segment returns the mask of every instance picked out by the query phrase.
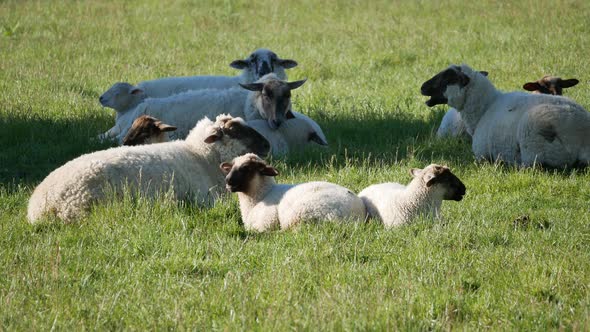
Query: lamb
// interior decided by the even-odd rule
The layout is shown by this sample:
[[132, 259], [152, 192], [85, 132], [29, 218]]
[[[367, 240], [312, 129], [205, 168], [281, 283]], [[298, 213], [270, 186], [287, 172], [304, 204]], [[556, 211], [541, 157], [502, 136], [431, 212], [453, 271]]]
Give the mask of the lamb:
[[361, 191], [358, 195], [364, 203], [369, 216], [382, 222], [388, 228], [407, 224], [416, 218], [421, 216], [433, 219], [439, 219], [442, 200], [450, 200], [461, 201], [466, 192], [465, 185], [452, 173], [448, 167], [432, 164], [423, 169], [411, 169], [410, 173], [414, 179], [406, 186], [398, 183], [383, 183], [370, 186]]
[[[214, 117], [223, 113], [246, 118], [247, 120], [264, 118], [276, 128], [288, 117], [296, 117], [306, 119], [316, 130], [325, 142], [326, 139], [320, 127], [311, 119], [291, 110], [290, 95], [290, 90], [300, 87], [305, 81], [286, 82], [279, 79], [276, 75], [271, 73], [265, 76], [254, 85], [254, 89], [263, 86], [264, 96], [260, 91], [250, 92], [242, 88], [220, 90], [216, 89], [209, 89], [185, 92], [180, 94], [164, 98], [145, 98], [145, 94], [125, 84], [117, 84], [112, 87], [103, 101], [103, 105], [107, 105], [117, 110], [116, 124], [106, 132], [100, 135], [99, 139], [116, 139], [120, 144], [136, 117], [146, 114], [157, 118], [178, 128], [170, 137], [180, 139], [184, 138], [197, 121], [205, 116]], [[130, 110], [129, 106], [134, 106]]]
[[226, 185], [227, 189], [238, 194], [242, 219], [246, 229], [261, 232], [277, 229], [286, 229], [294, 227], [303, 221], [318, 220], [332, 221], [337, 220], [350, 220], [363, 221], [366, 215], [366, 210], [362, 201], [346, 188], [328, 182], [312, 182], [296, 185], [276, 184], [274, 177], [278, 175], [278, 171], [254, 154], [250, 153], [236, 158], [230, 163], [225, 162], [219, 166], [226, 175]]
[[[528, 82], [523, 85], [523, 89], [536, 93], [556, 95], [562, 95], [563, 88], [566, 88], [574, 86], [580, 82], [576, 79], [570, 79], [564, 80], [559, 77], [551, 76], [548, 75], [534, 82]], [[469, 132], [456, 109], [450, 108], [445, 114], [437, 131], [436, 136], [440, 138], [445, 137], [455, 137], [466, 136], [471, 137], [472, 133]], [[479, 72], [487, 76], [487, 72]]]
[[275, 73], [280, 79], [284, 80], [288, 79], [284, 69], [293, 68], [297, 66], [297, 62], [289, 59], [281, 59], [273, 52], [267, 49], [260, 48], [254, 51], [249, 57], [244, 60], [236, 60], [230, 63], [230, 67], [237, 69], [242, 70], [242, 73], [236, 76], [194, 76], [162, 78], [158, 79], [145, 81], [138, 83], [136, 88], [143, 91], [148, 97], [157, 98], [167, 97], [176, 94], [192, 90], [209, 89], [218, 89], [239, 88], [238, 83], [251, 83], [256, 81], [268, 73]]
[[153, 117], [146, 115], [142, 115], [135, 120], [123, 140], [123, 145], [131, 145], [129, 146], [138, 145], [160, 143], [168, 141], [168, 136], [164, 133], [176, 130], [176, 127], [165, 124], [161, 121]]
[[54, 215], [65, 222], [71, 222], [84, 215], [92, 205], [101, 201], [111, 192], [117, 195], [122, 194], [125, 187], [131, 188], [132, 193], [153, 197], [162, 192], [171, 192], [177, 200], [190, 199], [204, 205], [211, 205], [219, 195], [223, 194], [224, 175], [217, 168], [220, 162], [250, 152], [267, 155], [271, 146], [258, 132], [247, 126], [244, 120], [226, 115], [219, 115], [214, 122], [207, 118], [202, 119], [191, 132], [185, 141], [178, 141], [149, 145], [117, 147], [84, 155], [69, 162], [50, 173], [35, 189], [29, 201], [27, 218], [32, 223], [36, 223], [45, 215]]
[[587, 165], [590, 161], [590, 138], [587, 134], [590, 130], [590, 115], [584, 108], [568, 98], [557, 96], [516, 92], [506, 93], [497, 90], [485, 76], [466, 65], [452, 65], [433, 77], [422, 85], [421, 94], [432, 97], [425, 103], [429, 106], [440, 104], [447, 104], [459, 111], [468, 129], [473, 132], [472, 149], [476, 157], [494, 161], [501, 160], [511, 165], [531, 166], [537, 164], [554, 168], [570, 167], [579, 164]]

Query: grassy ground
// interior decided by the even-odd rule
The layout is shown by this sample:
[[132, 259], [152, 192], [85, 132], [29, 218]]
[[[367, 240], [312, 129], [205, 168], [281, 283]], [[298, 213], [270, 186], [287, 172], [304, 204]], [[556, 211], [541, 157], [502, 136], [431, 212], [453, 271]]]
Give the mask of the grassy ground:
[[[550, 74], [581, 78], [581, 84], [565, 93], [589, 109], [590, 26], [588, 22], [590, 2], [584, 1], [312, 1], [150, 1], [0, 1], [0, 308], [0, 330], [163, 329], [233, 330], [240, 329], [512, 329], [517, 330], [590, 329], [590, 276], [589, 171], [522, 170], [474, 161], [467, 141], [432, 139], [445, 108], [428, 109], [419, 93], [420, 84], [450, 63], [464, 63], [489, 72], [491, 80], [502, 90], [519, 90], [523, 83]], [[288, 73], [292, 79], [310, 78], [294, 95], [296, 108], [318, 120], [331, 141], [329, 150], [273, 162], [281, 172], [281, 183], [323, 180], [339, 183], [357, 191], [373, 183], [389, 181], [409, 182], [408, 169], [434, 162], [448, 164], [466, 184], [469, 192], [463, 201], [444, 203], [445, 223], [422, 221], [392, 231], [377, 225], [308, 225], [296, 231], [258, 235], [243, 231], [235, 196], [206, 211], [186, 202], [126, 198], [95, 208], [90, 216], [74, 226], [48, 222], [34, 227], [25, 222], [26, 204], [32, 189], [52, 170], [78, 155], [106, 147], [90, 139], [113, 124], [113, 112], [100, 107], [97, 97], [115, 81], [135, 82], [156, 77], [205, 73], [234, 74], [228, 63], [264, 46], [301, 64]]]

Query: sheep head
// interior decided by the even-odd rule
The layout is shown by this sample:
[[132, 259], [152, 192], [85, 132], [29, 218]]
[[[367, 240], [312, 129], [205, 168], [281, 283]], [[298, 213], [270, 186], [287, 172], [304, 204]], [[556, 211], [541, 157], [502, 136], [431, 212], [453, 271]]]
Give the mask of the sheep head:
[[534, 82], [528, 82], [523, 85], [523, 89], [536, 93], [556, 95], [562, 95], [564, 88], [568, 88], [577, 85], [580, 81], [576, 79], [563, 79], [559, 77], [551, 76], [548, 75]]
[[262, 118], [267, 120], [268, 124], [271, 129], [277, 129], [287, 119], [294, 118], [291, 108], [291, 90], [297, 89], [305, 83], [307, 79], [291, 82], [281, 81], [276, 75], [271, 73], [265, 76], [256, 83], [244, 84], [239, 83], [242, 88], [255, 92], [254, 99], [255, 104]]
[[213, 126], [208, 127], [204, 142], [208, 144], [214, 144], [219, 143], [225, 147], [219, 151], [223, 152], [221, 156], [222, 160], [227, 160], [246, 153], [252, 152], [266, 157], [270, 151], [270, 144], [265, 137], [249, 126], [246, 123], [243, 119], [238, 117], [234, 118], [228, 115], [219, 115], [216, 120]]
[[234, 159], [231, 163], [225, 162], [220, 165], [220, 169], [226, 176], [225, 180], [227, 189], [232, 192], [247, 192], [256, 187], [256, 182], [261, 180], [260, 178], [265, 176], [272, 177], [276, 176], [279, 174], [277, 170], [271, 166], [267, 165], [266, 162], [255, 154], [249, 153]]
[[452, 173], [448, 167], [435, 164], [432, 164], [423, 169], [416, 169], [416, 168], [409, 170], [412, 177], [420, 179], [431, 191], [440, 191], [444, 200], [450, 200], [461, 201], [466, 192], [466, 188], [462, 181]]
[[284, 69], [289, 69], [297, 66], [297, 62], [290, 59], [280, 59], [277, 54], [267, 49], [256, 49], [246, 60], [235, 60], [230, 65], [232, 68], [251, 71], [253, 80], [255, 81], [267, 74], [275, 72], [276, 67], [280, 67]]
[[164, 123], [156, 118], [146, 115], [142, 115], [135, 120], [123, 140], [123, 145], [137, 145], [159, 143], [167, 141], [167, 137], [165, 133], [176, 130], [176, 127]]
[[134, 107], [143, 101], [147, 97], [144, 91], [126, 82], [119, 82], [115, 84], [99, 97], [99, 101], [102, 106], [112, 108], [119, 112], [124, 112]]

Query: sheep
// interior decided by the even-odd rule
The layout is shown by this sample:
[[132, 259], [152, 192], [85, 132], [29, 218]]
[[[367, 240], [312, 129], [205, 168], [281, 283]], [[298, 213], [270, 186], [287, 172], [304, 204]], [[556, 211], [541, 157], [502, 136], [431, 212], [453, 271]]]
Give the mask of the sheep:
[[477, 159], [499, 160], [511, 165], [531, 166], [537, 164], [553, 168], [571, 167], [580, 164], [587, 165], [590, 161], [590, 138], [587, 134], [590, 130], [590, 114], [581, 106], [566, 97], [516, 92], [506, 93], [497, 90], [487, 77], [465, 65], [452, 65], [424, 83], [421, 88], [422, 95], [431, 97], [426, 103], [427, 107], [439, 104], [447, 104], [459, 111], [468, 129], [473, 132], [472, 149]]
[[154, 145], [126, 146], [113, 148], [84, 155], [69, 162], [50, 173], [35, 189], [29, 201], [27, 217], [30, 223], [37, 223], [43, 215], [54, 215], [68, 224], [86, 214], [92, 204], [98, 203], [111, 193], [118, 195], [122, 194], [126, 186], [135, 194], [152, 197], [162, 192], [171, 192], [177, 200], [191, 199], [202, 205], [211, 205], [219, 195], [223, 194], [224, 175], [216, 168], [220, 162], [250, 152], [267, 155], [271, 146], [258, 132], [247, 126], [244, 120], [226, 115], [219, 115], [214, 122], [207, 118], [202, 119], [191, 132], [185, 141], [166, 142]]
[[135, 120], [123, 140], [123, 145], [138, 145], [160, 143], [168, 141], [168, 136], [164, 133], [176, 130], [176, 127], [165, 124], [161, 121], [153, 117], [146, 115], [142, 115]]
[[273, 157], [280, 157], [296, 151], [302, 151], [308, 147], [313, 142], [321, 146], [325, 146], [329, 144], [321, 138], [317, 132], [309, 122], [303, 119], [297, 118], [286, 120], [276, 131], [269, 128], [265, 120], [255, 120], [247, 121], [248, 125], [256, 130], [266, 138], [271, 143], [271, 153]]
[[358, 195], [365, 204], [369, 217], [379, 220], [387, 228], [398, 226], [409, 223], [414, 219], [421, 216], [433, 219], [439, 219], [442, 200], [450, 200], [461, 201], [466, 192], [465, 185], [445, 166], [432, 164], [422, 169], [411, 169], [410, 173], [413, 179], [407, 186], [397, 183], [383, 183], [370, 186], [361, 191]]
[[[576, 79], [570, 79], [564, 80], [559, 77], [551, 76], [546, 75], [542, 78], [534, 82], [528, 82], [523, 85], [523, 89], [536, 93], [556, 95], [562, 95], [563, 88], [566, 88], [574, 86], [580, 82]], [[463, 136], [471, 138], [472, 133], [467, 130], [459, 112], [455, 108], [450, 108], [445, 114], [437, 131], [436, 135], [438, 138], [447, 137], [459, 137]], [[486, 76], [487, 76], [487, 72], [479, 71]]]
[[306, 220], [364, 220], [366, 212], [363, 202], [354, 194], [347, 189], [332, 183], [322, 182], [312, 182], [294, 185], [276, 184], [274, 177], [278, 175], [278, 171], [255, 154], [250, 153], [234, 159], [231, 163], [225, 162], [220, 165], [221, 170], [226, 174], [226, 186], [229, 191], [237, 193], [244, 227], [248, 230], [262, 232], [277, 229], [288, 229]]
[[256, 81], [268, 73], [275, 73], [280, 79], [284, 80], [288, 79], [284, 69], [293, 68], [297, 66], [297, 62], [290, 59], [281, 59], [273, 52], [267, 49], [260, 48], [254, 51], [249, 57], [244, 60], [236, 60], [230, 63], [231, 68], [242, 70], [242, 73], [236, 76], [194, 76], [162, 78], [153, 80], [144, 81], [137, 84], [136, 88], [143, 91], [148, 97], [157, 98], [167, 97], [176, 94], [192, 90], [209, 89], [218, 89], [239, 88], [238, 83], [251, 83]]

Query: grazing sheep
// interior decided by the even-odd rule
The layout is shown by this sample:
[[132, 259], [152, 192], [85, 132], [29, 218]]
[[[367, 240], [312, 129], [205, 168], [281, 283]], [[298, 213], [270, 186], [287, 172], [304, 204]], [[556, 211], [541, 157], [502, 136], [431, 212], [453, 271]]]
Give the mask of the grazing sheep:
[[206, 118], [202, 119], [191, 132], [185, 141], [177, 141], [150, 145], [117, 147], [84, 155], [69, 162], [50, 173], [35, 189], [29, 201], [27, 219], [32, 223], [37, 222], [43, 215], [52, 214], [66, 222], [70, 222], [83, 215], [91, 205], [104, 199], [110, 191], [120, 195], [127, 186], [134, 192], [151, 198], [162, 192], [172, 192], [176, 199], [192, 199], [201, 204], [207, 205], [213, 203], [216, 198], [223, 193], [224, 176], [217, 167], [221, 161], [230, 159], [248, 152], [253, 152], [265, 155], [269, 153], [270, 145], [258, 132], [247, 126], [244, 120], [221, 114], [214, 122]]
[[284, 80], [288, 79], [284, 69], [293, 68], [297, 66], [297, 62], [289, 59], [281, 59], [273, 52], [267, 49], [256, 49], [249, 57], [244, 60], [235, 60], [229, 65], [233, 68], [242, 70], [242, 73], [236, 76], [197, 76], [175, 77], [163, 78], [141, 82], [137, 84], [137, 88], [143, 91], [148, 97], [157, 98], [167, 97], [172, 95], [191, 90], [210, 89], [218, 89], [239, 88], [238, 83], [251, 83], [256, 81], [268, 73], [275, 73], [280, 79]]
[[266, 138], [271, 143], [271, 154], [275, 157], [285, 156], [291, 152], [304, 150], [310, 146], [312, 142], [322, 146], [328, 145], [328, 143], [321, 139], [314, 127], [306, 120], [298, 118], [286, 120], [276, 131], [269, 128], [266, 120], [252, 120], [247, 122], [248, 125], [256, 130]]
[[123, 140], [123, 145], [130, 145], [128, 146], [160, 143], [168, 141], [168, 136], [164, 133], [176, 130], [176, 127], [165, 124], [161, 121], [153, 117], [146, 115], [142, 115], [135, 120]]
[[410, 173], [414, 179], [406, 186], [396, 183], [385, 183], [369, 186], [358, 194], [364, 203], [370, 217], [375, 218], [383, 222], [386, 227], [398, 226], [407, 223], [420, 216], [432, 218], [440, 218], [440, 208], [443, 200], [450, 200], [461, 201], [466, 192], [465, 186], [447, 167], [434, 164], [432, 164], [423, 169], [411, 169]]
[[[544, 76], [544, 77], [535, 82], [524, 83], [523, 88], [534, 93], [557, 95], [562, 95], [563, 88], [566, 88], [574, 86], [580, 82], [576, 79], [570, 79], [564, 80], [559, 77], [549, 76]], [[458, 137], [460, 136], [471, 137], [472, 133], [467, 130], [459, 112], [455, 108], [450, 108], [445, 114], [437, 131], [436, 136], [440, 138], [443, 137]], [[487, 76], [487, 72], [479, 71], [486, 76]]]
[[366, 213], [364, 205], [358, 197], [347, 189], [337, 185], [325, 182], [313, 182], [295, 185], [276, 184], [273, 177], [279, 175], [276, 170], [254, 154], [250, 153], [236, 158], [230, 163], [224, 163], [219, 166], [226, 175], [226, 188], [232, 192], [237, 192], [240, 204], [240, 209], [244, 225], [247, 230], [252, 230], [261, 232], [279, 228], [286, 229], [308, 220], [364, 220]]
[[590, 114], [581, 106], [566, 97], [516, 92], [506, 93], [497, 90], [485, 76], [465, 65], [458, 66], [452, 65], [423, 84], [421, 90], [422, 94], [431, 97], [426, 103], [429, 107], [439, 104], [447, 104], [459, 111], [468, 129], [473, 132], [472, 149], [476, 157], [491, 160], [502, 160], [509, 164], [528, 166], [536, 164], [557, 168], [570, 167], [579, 163], [585, 165], [590, 164], [590, 138], [587, 134], [590, 130]]

